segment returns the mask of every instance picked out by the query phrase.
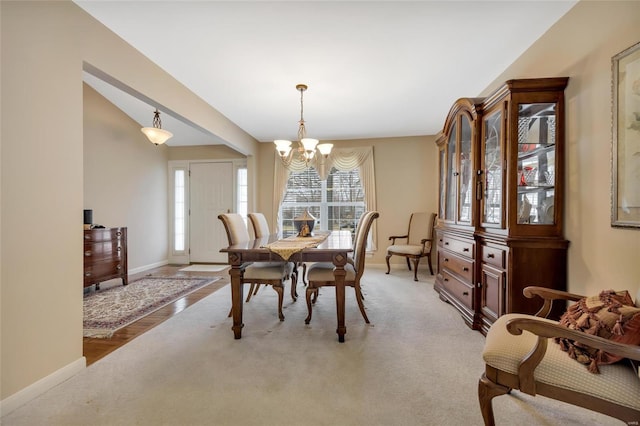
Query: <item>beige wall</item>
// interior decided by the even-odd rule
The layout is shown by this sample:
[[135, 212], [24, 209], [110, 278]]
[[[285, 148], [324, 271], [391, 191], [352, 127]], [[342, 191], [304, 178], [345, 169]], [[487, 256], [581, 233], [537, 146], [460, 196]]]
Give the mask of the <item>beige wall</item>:
[[[82, 211], [85, 206], [83, 198], [83, 63], [88, 63], [124, 86], [138, 89], [140, 93], [179, 116], [188, 117], [200, 127], [220, 137], [243, 153], [253, 155], [257, 149], [257, 142], [162, 70], [71, 2], [24, 2], [0, 1], [2, 116], [1, 143], [1, 260], [0, 283], [2, 296], [0, 310], [0, 398], [4, 410], [34, 393], [26, 387], [44, 388], [66, 378], [84, 364], [82, 348]], [[120, 222], [118, 217], [105, 219]]]
[[[374, 151], [374, 165], [376, 177], [376, 186], [377, 208], [380, 214], [377, 224], [378, 251], [366, 262], [383, 264], [386, 253], [385, 250], [389, 243], [388, 236], [406, 233], [410, 214], [414, 211], [426, 211], [437, 212], [437, 150], [433, 136], [330, 141], [336, 147], [372, 146]], [[258, 164], [258, 185], [257, 208], [267, 216], [269, 223], [273, 223], [273, 181], [275, 152], [273, 143], [261, 143]], [[405, 260], [392, 258], [395, 263]]]
[[621, 1], [605, 2], [583, 1], [578, 4], [504, 72], [487, 90], [484, 95], [505, 80], [517, 78], [568, 76], [570, 80], [565, 92], [566, 106], [568, 160], [565, 179], [567, 192], [565, 200], [565, 236], [571, 243], [569, 250], [569, 290], [579, 294], [594, 294], [604, 288], [627, 289], [635, 293], [640, 287], [640, 229], [620, 229], [610, 227], [611, 207], [611, 126], [612, 120], [611, 57], [640, 41], [640, 1]]
[[84, 135], [84, 209], [93, 209], [93, 222], [107, 227], [128, 226], [128, 270], [143, 269], [167, 262], [168, 239], [167, 218], [168, 179], [167, 174], [168, 146], [154, 146], [140, 130], [140, 125], [134, 121], [85, 83], [83, 87]]

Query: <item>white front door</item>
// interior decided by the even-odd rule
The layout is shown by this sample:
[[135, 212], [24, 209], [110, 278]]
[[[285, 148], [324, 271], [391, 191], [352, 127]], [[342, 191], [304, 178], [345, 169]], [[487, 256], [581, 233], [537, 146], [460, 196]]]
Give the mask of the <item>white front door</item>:
[[228, 259], [227, 253], [220, 253], [220, 249], [228, 246], [228, 242], [225, 229], [218, 217], [220, 214], [233, 211], [233, 162], [212, 162], [210, 163], [190, 163], [190, 170], [190, 254], [190, 263], [226, 263]]

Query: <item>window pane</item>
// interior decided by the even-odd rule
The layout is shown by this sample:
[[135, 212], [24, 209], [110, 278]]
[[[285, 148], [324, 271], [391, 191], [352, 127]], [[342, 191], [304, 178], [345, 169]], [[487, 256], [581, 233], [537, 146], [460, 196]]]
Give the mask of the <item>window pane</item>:
[[353, 233], [358, 220], [365, 210], [364, 193], [358, 170], [342, 171], [333, 168], [326, 181], [321, 181], [314, 167], [304, 171], [290, 174], [284, 199], [281, 208], [281, 221], [280, 226], [284, 237], [295, 235], [296, 231], [293, 220], [307, 209], [318, 221], [314, 229], [329, 230], [348, 230]]
[[237, 213], [241, 214], [246, 220], [248, 212], [248, 189], [247, 168], [237, 168]]
[[175, 170], [174, 175], [174, 251], [185, 251], [185, 222], [184, 218], [185, 214], [185, 170]]

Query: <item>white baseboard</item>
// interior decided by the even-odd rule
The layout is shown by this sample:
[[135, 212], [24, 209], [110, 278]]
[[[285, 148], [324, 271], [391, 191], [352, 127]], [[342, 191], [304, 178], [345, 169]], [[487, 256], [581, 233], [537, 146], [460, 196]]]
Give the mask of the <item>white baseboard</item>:
[[0, 416], [4, 416], [37, 397], [41, 395], [50, 389], [65, 381], [86, 368], [86, 358], [82, 357], [71, 363], [10, 396], [0, 401]]
[[130, 275], [142, 272], [169, 264], [169, 260], [164, 260], [159, 262], [128, 270], [129, 275]]

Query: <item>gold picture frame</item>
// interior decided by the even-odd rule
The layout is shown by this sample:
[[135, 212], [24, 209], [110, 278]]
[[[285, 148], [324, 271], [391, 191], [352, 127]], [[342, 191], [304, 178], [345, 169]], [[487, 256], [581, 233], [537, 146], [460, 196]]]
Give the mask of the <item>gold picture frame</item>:
[[612, 202], [611, 227], [640, 228], [640, 42], [613, 56], [612, 61], [613, 95], [612, 152]]

